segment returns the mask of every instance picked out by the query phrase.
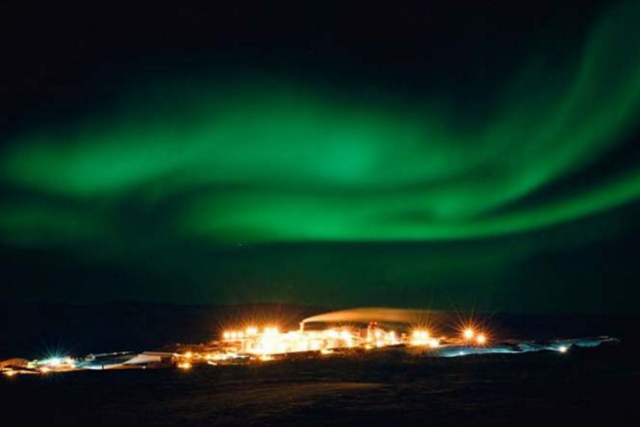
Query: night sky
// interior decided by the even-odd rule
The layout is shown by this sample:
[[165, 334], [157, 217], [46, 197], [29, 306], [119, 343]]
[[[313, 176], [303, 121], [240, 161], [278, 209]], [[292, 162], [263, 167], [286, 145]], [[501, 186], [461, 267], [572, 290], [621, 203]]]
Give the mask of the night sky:
[[85, 302], [133, 300], [185, 303], [242, 303], [263, 301], [331, 306], [384, 306], [522, 312], [638, 312], [640, 273], [640, 3], [632, 1], [485, 1], [420, 2], [409, 6], [350, 6], [327, 2], [284, 7], [243, 5], [106, 9], [60, 9], [58, 4], [38, 9], [0, 7], [3, 46], [0, 79], [0, 301]]

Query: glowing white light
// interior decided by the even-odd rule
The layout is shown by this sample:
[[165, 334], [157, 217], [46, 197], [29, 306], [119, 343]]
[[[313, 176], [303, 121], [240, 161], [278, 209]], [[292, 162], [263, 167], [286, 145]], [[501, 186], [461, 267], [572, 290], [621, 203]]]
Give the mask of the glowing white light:
[[414, 330], [412, 333], [412, 337], [411, 344], [414, 345], [425, 345], [429, 344], [430, 333], [426, 330]]
[[566, 353], [568, 351], [568, 347], [563, 345], [559, 347], [558, 351], [562, 353]]
[[[420, 328], [409, 331], [408, 337], [405, 333], [400, 334], [393, 330], [388, 330], [372, 325], [365, 330], [353, 330], [347, 327], [335, 327], [314, 331], [306, 330], [280, 331], [277, 326], [270, 326], [259, 329], [253, 326], [244, 327], [241, 329], [226, 331], [222, 334], [225, 340], [239, 340], [241, 345], [236, 351], [252, 354], [259, 358], [263, 356], [276, 356], [282, 354], [299, 352], [314, 351], [330, 354], [340, 348], [348, 348], [361, 347], [368, 349], [404, 344], [436, 348], [442, 345], [439, 338], [434, 338], [429, 330]], [[470, 327], [461, 331], [468, 343], [472, 342], [478, 345], [484, 345], [487, 341], [487, 336]], [[193, 358], [196, 362], [200, 358], [211, 361], [211, 357], [194, 354]]]
[[44, 361], [42, 361], [46, 364], [52, 367], [56, 367], [60, 366], [63, 362], [63, 359], [62, 359], [58, 357], [54, 357]]
[[274, 327], [264, 328], [264, 335], [267, 337], [276, 337], [279, 333], [279, 332], [278, 328]]

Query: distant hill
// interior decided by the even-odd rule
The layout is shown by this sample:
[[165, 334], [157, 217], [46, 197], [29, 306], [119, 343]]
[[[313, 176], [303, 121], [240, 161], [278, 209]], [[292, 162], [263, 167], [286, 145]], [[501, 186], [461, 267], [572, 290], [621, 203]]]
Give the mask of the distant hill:
[[[2, 335], [0, 342], [0, 360], [11, 357], [39, 358], [49, 353], [66, 352], [78, 356], [93, 353], [114, 351], [155, 349], [169, 343], [200, 343], [218, 339], [223, 329], [249, 322], [260, 325], [277, 324], [284, 329], [295, 328], [302, 319], [332, 310], [327, 308], [284, 304], [200, 305], [183, 305], [137, 302], [118, 302], [98, 304], [81, 304], [19, 303], [0, 302], [0, 328]], [[635, 346], [637, 332], [640, 328], [640, 316], [483, 314], [478, 316], [485, 320], [491, 334], [501, 338], [540, 339], [565, 338], [604, 335], [615, 336]], [[452, 324], [465, 315], [451, 314]]]
[[0, 303], [0, 322], [2, 333], [0, 344], [0, 359], [18, 355], [29, 358], [40, 357], [47, 353], [63, 350], [78, 355], [94, 352], [153, 349], [172, 342], [193, 343], [207, 342], [217, 338], [223, 329], [248, 320], [260, 323], [277, 323], [282, 327], [295, 328], [300, 320], [328, 310], [316, 307], [276, 304], [212, 305], [182, 305], [136, 302], [120, 302], [97, 304], [5, 303]]

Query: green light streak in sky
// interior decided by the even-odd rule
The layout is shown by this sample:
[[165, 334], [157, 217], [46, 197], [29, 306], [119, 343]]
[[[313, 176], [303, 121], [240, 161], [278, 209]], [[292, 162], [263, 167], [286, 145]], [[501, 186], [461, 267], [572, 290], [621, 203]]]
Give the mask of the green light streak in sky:
[[0, 232], [3, 236], [3, 240], [19, 246], [46, 245], [56, 246], [60, 245], [77, 244], [99, 237], [104, 226], [97, 217], [80, 213], [72, 209], [63, 209], [49, 206], [42, 203], [23, 203], [18, 205], [3, 204], [0, 213]]
[[[630, 3], [612, 11], [593, 29], [576, 64], [558, 74], [535, 66], [524, 67], [495, 99], [486, 103], [489, 119], [482, 125], [471, 125], [472, 119], [430, 103], [428, 99], [410, 109], [389, 99], [371, 103], [327, 91], [254, 79], [202, 89], [197, 103], [176, 95], [169, 97], [170, 111], [140, 103], [138, 108], [147, 110], [137, 115], [128, 104], [120, 117], [22, 135], [1, 155], [0, 176], [5, 186], [101, 207], [90, 212], [75, 212], [76, 216], [97, 215], [99, 224], [110, 218], [109, 208], [135, 192], [152, 209], [166, 199], [183, 197], [181, 206], [169, 219], [164, 230], [184, 236], [206, 236], [215, 242], [238, 241], [263, 242], [337, 240], [431, 240], [475, 238], [535, 230], [607, 210], [636, 199], [640, 194], [640, 170], [593, 184], [585, 190], [530, 207], [517, 204], [569, 174], [578, 172], [602, 157], [634, 129], [640, 108], [640, 7]], [[15, 220], [21, 215], [3, 213], [0, 217], [0, 229], [31, 233], [47, 221], [48, 214], [26, 216], [27, 223]], [[78, 233], [69, 221], [61, 221], [60, 233]], [[19, 210], [19, 201], [10, 206]]]

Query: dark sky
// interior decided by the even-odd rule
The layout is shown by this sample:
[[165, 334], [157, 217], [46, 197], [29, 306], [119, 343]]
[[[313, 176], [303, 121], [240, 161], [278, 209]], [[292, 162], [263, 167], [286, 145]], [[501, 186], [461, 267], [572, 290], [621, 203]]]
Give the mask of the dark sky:
[[0, 299], [80, 302], [130, 300], [196, 303], [288, 302], [332, 306], [385, 306], [526, 312], [637, 312], [640, 236], [640, 29], [640, 7], [632, 2], [519, 1], [420, 2], [407, 6], [346, 6], [340, 2], [282, 6], [241, 4], [157, 7], [61, 9], [58, 4], [38, 8], [1, 6], [0, 136]]

